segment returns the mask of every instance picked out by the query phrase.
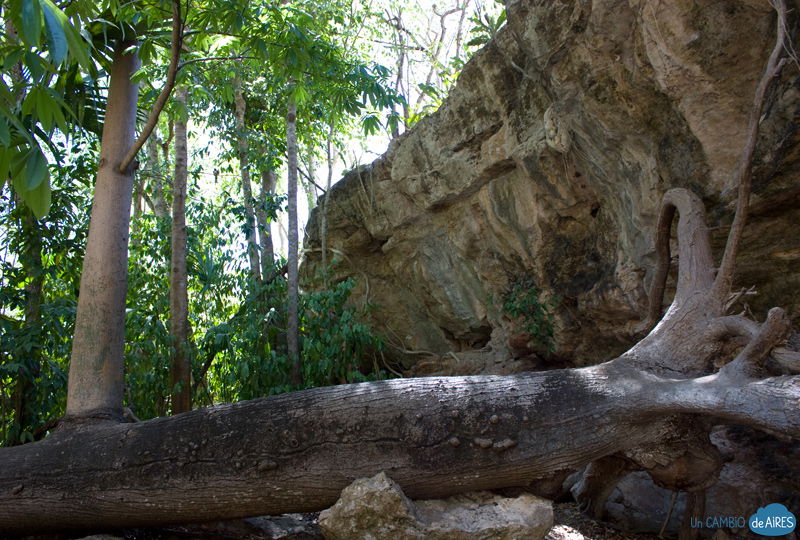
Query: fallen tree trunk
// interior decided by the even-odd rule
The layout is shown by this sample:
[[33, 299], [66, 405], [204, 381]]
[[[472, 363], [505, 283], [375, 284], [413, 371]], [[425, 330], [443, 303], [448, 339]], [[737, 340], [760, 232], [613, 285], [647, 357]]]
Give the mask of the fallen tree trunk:
[[0, 471], [0, 531], [14, 533], [105, 525], [113, 527], [165, 524], [323, 509], [335, 502], [341, 490], [354, 480], [385, 470], [412, 498], [434, 498], [470, 490], [529, 485], [537, 479], [570, 470], [607, 455], [657, 442], [676, 429], [669, 417], [676, 413], [711, 413], [721, 419], [800, 437], [800, 417], [793, 413], [800, 405], [800, 377], [780, 377], [753, 381], [734, 380], [725, 372], [697, 379], [669, 380], [638, 370], [625, 357], [591, 368], [514, 375], [409, 379], [322, 388], [189, 412], [178, 416], [131, 424], [105, 423], [67, 429], [37, 443], [3, 450]]

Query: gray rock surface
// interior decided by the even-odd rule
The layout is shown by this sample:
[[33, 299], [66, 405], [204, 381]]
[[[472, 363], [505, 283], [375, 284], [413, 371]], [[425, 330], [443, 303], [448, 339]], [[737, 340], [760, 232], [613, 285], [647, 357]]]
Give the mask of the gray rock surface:
[[506, 498], [486, 492], [477, 492], [456, 496], [441, 500], [411, 501], [405, 496], [400, 487], [383, 472], [371, 478], [359, 479], [343, 490], [340, 499], [334, 506], [320, 514], [319, 523], [325, 537], [331, 540], [388, 539], [471, 540], [475, 539], [496, 540], [532, 540], [544, 538], [553, 523], [553, 510], [549, 501], [526, 494], [513, 498]]
[[[466, 65], [456, 85], [443, 106], [393, 143], [383, 158], [350, 172], [329, 194], [328, 243], [335, 257], [334, 276], [356, 278], [355, 303], [373, 302], [370, 323], [387, 338], [395, 360], [402, 362], [409, 374], [501, 373], [598, 363], [623, 351], [634, 341], [633, 330], [642, 317], [654, 260], [653, 233], [661, 196], [669, 188], [680, 186], [695, 190], [707, 202], [717, 254], [723, 245], [735, 195], [733, 177], [754, 90], [774, 38], [774, 16], [767, 0], [645, 2], [641, 0], [508, 0], [508, 25]], [[800, 106], [796, 71], [788, 68], [766, 111], [756, 158], [752, 214], [738, 262], [737, 285], [755, 286], [759, 294], [745, 298], [757, 316], [777, 304], [800, 316], [800, 238], [795, 229], [800, 220], [800, 150], [796, 120]], [[556, 355], [546, 356], [524, 331], [522, 321], [503, 312], [504, 295], [521, 276], [532, 279], [546, 301], [556, 299]], [[302, 272], [307, 288], [320, 268], [320, 204], [308, 223]]]

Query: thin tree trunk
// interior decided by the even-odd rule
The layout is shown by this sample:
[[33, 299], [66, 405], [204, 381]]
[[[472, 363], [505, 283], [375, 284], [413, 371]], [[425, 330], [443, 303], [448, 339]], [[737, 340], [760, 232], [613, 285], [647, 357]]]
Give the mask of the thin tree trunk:
[[464, 0], [457, 8], [461, 11], [455, 37], [455, 60], [457, 61], [461, 60], [463, 37], [463, 32], [464, 22], [466, 17], [468, 0]]
[[133, 176], [133, 170], [119, 171], [118, 166], [130, 148], [135, 138], [138, 86], [130, 78], [140, 65], [134, 48], [125, 52], [131, 43], [120, 43], [114, 55], [94, 198], [81, 280], [68, 382], [67, 416], [120, 417], [123, 402], [125, 305], [127, 289], [127, 257]]
[[[153, 204], [156, 217], [161, 218], [166, 218], [169, 212], [164, 193], [163, 184], [163, 168], [158, 146], [157, 134], [155, 131], [148, 140], [148, 171], [153, 194]], [[163, 159], [164, 164], [168, 163], [169, 151], [169, 143], [167, 141]], [[172, 128], [169, 132], [172, 133]]]
[[328, 208], [332, 183], [333, 171], [333, 167], [335, 163], [335, 156], [333, 150], [333, 142], [335, 130], [335, 123], [331, 121], [328, 127], [328, 134], [326, 147], [327, 175], [326, 192], [323, 198], [321, 206], [320, 229], [319, 233], [320, 237], [321, 257], [324, 287], [328, 287], [327, 246], [327, 222]]
[[296, 130], [296, 102], [290, 97], [288, 102], [286, 122], [288, 165], [288, 254], [287, 258], [288, 286], [288, 312], [287, 337], [289, 358], [291, 365], [291, 373], [290, 380], [293, 385], [299, 386], [303, 384], [302, 366], [299, 352], [298, 317], [298, 227], [297, 204], [297, 156], [298, 152]]
[[256, 282], [261, 282], [261, 276], [259, 264], [259, 250], [256, 234], [256, 221], [253, 202], [248, 154], [249, 146], [245, 132], [246, 125], [245, 120], [246, 104], [241, 86], [241, 82], [237, 76], [234, 81], [235, 114], [236, 120], [237, 138], [242, 190], [245, 210], [247, 249], [251, 275]]
[[310, 143], [307, 150], [307, 162], [308, 182], [302, 182], [303, 188], [306, 196], [308, 212], [311, 212], [316, 205], [317, 196], [314, 185], [316, 182], [316, 160], [313, 151], [313, 147]]
[[274, 249], [270, 225], [270, 218], [264, 206], [267, 202], [271, 200], [276, 188], [277, 178], [274, 171], [269, 168], [261, 170], [260, 203], [256, 211], [259, 228], [259, 234], [261, 273], [263, 277], [264, 281], [268, 281], [273, 271]]
[[288, 253], [288, 234], [284, 225], [279, 219], [276, 223], [278, 227], [279, 246], [282, 252]]
[[[188, 316], [187, 268], [186, 253], [187, 246], [185, 205], [187, 189], [188, 165], [187, 132], [187, 118], [179, 111], [175, 126], [175, 166], [173, 190], [171, 259], [170, 290], [170, 332], [174, 349], [171, 374], [172, 394], [172, 413], [177, 414], [191, 410], [191, 371], [190, 332]], [[180, 107], [186, 109], [188, 92], [186, 86], [180, 86], [176, 93], [176, 100]]]
[[[404, 29], [402, 21], [402, 8], [398, 8], [395, 27], [398, 44], [397, 50], [399, 55], [397, 60], [396, 69], [395, 92], [406, 95], [403, 91], [403, 71], [407, 53], [405, 39], [403, 33]], [[410, 114], [407, 102], [403, 102], [403, 126], [406, 131], [408, 128], [408, 123]], [[400, 135], [398, 125], [394, 124], [391, 129], [392, 138], [396, 138]], [[394, 103], [392, 106], [392, 113], [396, 112]]]
[[144, 206], [144, 179], [137, 175], [134, 188], [132, 208], [133, 218], [133, 222], [136, 222], [142, 214]]

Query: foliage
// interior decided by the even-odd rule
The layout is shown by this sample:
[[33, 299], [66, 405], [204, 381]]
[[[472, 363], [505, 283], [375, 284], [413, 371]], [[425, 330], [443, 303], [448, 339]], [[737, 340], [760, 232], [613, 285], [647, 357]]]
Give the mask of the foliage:
[[532, 277], [528, 275], [520, 275], [513, 279], [509, 288], [503, 295], [503, 309], [505, 313], [514, 318], [522, 318], [524, 331], [528, 333], [534, 346], [552, 354], [555, 348], [554, 337], [554, 318], [553, 311], [558, 303], [558, 298], [551, 301], [543, 301], [540, 297], [541, 292], [537, 287]]
[[[93, 142], [79, 139], [70, 144], [60, 143], [59, 152], [63, 155], [64, 167], [56, 170], [53, 179], [53, 211], [42, 221], [35, 220], [31, 212], [8, 189], [0, 190], [0, 230], [6, 251], [0, 262], [0, 393], [0, 444], [9, 445], [29, 441], [44, 434], [41, 428], [64, 411], [66, 392], [66, 374], [70, 353], [84, 243], [88, 228], [89, 209], [85, 202], [88, 196], [88, 186], [73, 182], [72, 174], [91, 174], [96, 162], [96, 149]], [[40, 298], [33, 297], [32, 285], [40, 283], [42, 293]], [[30, 316], [30, 309], [39, 313], [35, 318]]]
[[351, 279], [335, 284], [331, 289], [308, 293], [303, 296], [301, 325], [302, 333], [302, 352], [304, 360], [304, 377], [307, 387], [372, 380], [376, 378], [385, 378], [386, 374], [379, 369], [364, 365], [366, 359], [380, 353], [383, 348], [383, 340], [373, 333], [371, 329], [359, 320], [359, 314], [355, 308], [346, 304], [356, 282]]
[[[256, 283], [245, 269], [242, 198], [238, 196], [236, 141], [241, 134], [233, 120], [233, 79], [239, 77], [248, 106], [244, 129], [251, 170], [280, 172], [286, 158], [285, 110], [288, 98], [298, 103], [298, 137], [309, 155], [318, 155], [326, 143], [344, 152], [345, 140], [398, 129], [437, 107], [463, 64], [463, 53], [427, 54], [422, 70], [430, 73], [400, 88], [395, 72], [380, 63], [395, 64], [393, 55], [376, 54], [372, 45], [392, 32], [380, 14], [362, 2], [294, 0], [280, 3], [200, 0], [184, 11], [187, 33], [178, 83], [191, 88], [191, 109], [186, 111], [169, 104], [164, 112], [171, 118], [186, 114], [202, 134], [192, 142], [203, 148], [190, 159], [194, 177], [187, 203], [187, 223], [191, 338], [190, 355], [198, 384], [194, 397], [197, 405], [252, 398], [291, 389], [286, 344], [286, 281], [281, 272], [285, 261], [275, 261], [272, 277]], [[171, 2], [164, 0], [151, 2], [8, 0], [0, 38], [0, 296], [0, 441], [13, 445], [45, 434], [47, 423], [64, 411], [67, 372], [91, 201], [92, 180], [96, 173], [112, 49], [121, 40], [132, 42], [143, 65], [135, 77], [141, 84], [139, 111], [141, 119], [161, 90], [168, 59]], [[170, 155], [164, 136], [164, 153], [139, 169], [136, 218], [131, 225], [126, 322], [126, 403], [142, 418], [170, 414], [170, 356], [175, 345], [169, 335], [170, 218], [157, 218], [142, 205], [169, 198]], [[359, 319], [364, 313], [347, 302], [355, 283], [348, 281], [317, 292], [301, 292], [301, 340], [305, 386], [334, 384], [384, 376], [373, 361], [383, 344]], [[284, 212], [285, 195], [253, 196], [253, 202], [274, 224]], [[420, 91], [415, 105], [404, 94], [410, 88]], [[214, 168], [214, 184], [201, 178]], [[404, 45], [423, 52], [422, 42]], [[27, 315], [33, 305], [38, 315]]]
[[476, 47], [485, 45], [494, 37], [506, 21], [506, 10], [503, 8], [500, 12], [495, 15], [491, 13], [480, 10], [470, 17], [470, 22], [474, 25], [470, 30], [471, 39], [465, 44], [469, 47]]
[[81, 30], [80, 18], [68, 16], [50, 0], [12, 0], [0, 44], [0, 58], [4, 59], [1, 70], [9, 76], [0, 78], [0, 184], [9, 179], [15, 192], [31, 209], [38, 218], [45, 216], [49, 210], [52, 198], [49, 166], [52, 157], [60, 164], [60, 154], [54, 142], [56, 133], [65, 134], [94, 127], [91, 122], [97, 115], [92, 113], [84, 114], [81, 108], [94, 103], [86, 98], [95, 91], [88, 75], [97, 73], [89, 54], [90, 45]]
[[[201, 196], [195, 183], [187, 207], [190, 315], [194, 347], [190, 350], [197, 387], [193, 401], [199, 405], [245, 400], [297, 389], [289, 383], [289, 362], [286, 350], [286, 281], [279, 271], [285, 262], [276, 260], [273, 279], [261, 284], [251, 279], [237, 244], [241, 208], [229, 198], [216, 203]], [[169, 295], [168, 288], [169, 220], [145, 214], [134, 224], [129, 267], [129, 291], [126, 324], [126, 403], [142, 419], [169, 414], [171, 340], [168, 331]], [[386, 375], [362, 364], [365, 358], [381, 350], [383, 342], [358, 320], [361, 314], [346, 302], [355, 283], [347, 280], [326, 291], [301, 293], [301, 352], [304, 358], [305, 387], [358, 381]], [[202, 365], [211, 361], [206, 374], [201, 373]], [[269, 210], [275, 213], [280, 207], [280, 197], [279, 202]], [[226, 207], [234, 210], [225, 214], [219, 210]]]
[[[275, 279], [256, 290], [246, 299], [232, 319], [209, 330], [202, 342], [205, 353], [218, 355], [207, 378], [205, 401], [237, 401], [300, 389], [291, 385], [289, 378], [290, 364], [286, 349], [286, 280]], [[328, 290], [304, 293], [300, 297], [301, 352], [304, 363], [304, 388], [366, 380], [385, 377], [385, 373], [362, 368], [363, 359], [382, 350], [382, 341], [365, 325], [358, 321], [360, 313], [353, 307], [346, 304], [354, 283], [347, 280]]]

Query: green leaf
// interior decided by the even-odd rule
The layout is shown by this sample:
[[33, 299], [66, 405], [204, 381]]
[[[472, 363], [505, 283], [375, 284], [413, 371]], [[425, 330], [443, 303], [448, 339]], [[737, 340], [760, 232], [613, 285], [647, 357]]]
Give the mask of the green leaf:
[[86, 71], [91, 71], [93, 67], [88, 53], [89, 45], [82, 37], [79, 31], [70, 22], [65, 14], [50, 0], [38, 0], [44, 6], [44, 10], [52, 15], [60, 26], [62, 30], [72, 56]]
[[26, 162], [25, 170], [26, 186], [27, 190], [32, 191], [39, 187], [42, 182], [49, 176], [46, 159], [38, 148], [33, 148]]
[[7, 72], [11, 70], [14, 65], [20, 62], [25, 51], [22, 47], [17, 47], [10, 52], [6, 53], [3, 61], [3, 70]]
[[24, 61], [25, 65], [30, 71], [32, 79], [37, 82], [41, 80], [45, 72], [41, 60], [38, 55], [29, 51], [24, 54]]
[[0, 102], [0, 113], [9, 121], [12, 126], [16, 128], [18, 134], [22, 135], [30, 144], [35, 144], [33, 139], [30, 134], [26, 128], [20, 121], [18, 117], [14, 114], [6, 107]]
[[307, 102], [310, 97], [308, 90], [301, 84], [296, 84], [292, 90], [290, 94], [295, 101], [298, 106], [302, 105]]
[[9, 178], [10, 160], [8, 155], [10, 152], [5, 148], [0, 147], [0, 187], [2, 187]]
[[66, 58], [68, 51], [68, 46], [64, 27], [58, 16], [59, 11], [57, 7], [52, 4], [47, 2], [43, 2], [43, 10], [47, 44], [53, 63], [57, 65], [61, 64]]
[[[9, 146], [10, 142], [10, 131], [9, 127], [7, 123], [4, 119], [0, 118], [0, 143], [4, 146]], [[1, 183], [4, 179], [0, 179]]]
[[[49, 211], [51, 203], [51, 190], [49, 180], [49, 174], [46, 161], [38, 147], [25, 150], [16, 149], [16, 154], [8, 160], [11, 164], [11, 173], [14, 188], [34, 214], [39, 219], [43, 218]], [[34, 190], [29, 188], [31, 174], [42, 176]], [[44, 166], [42, 171], [42, 162]]]
[[37, 219], [43, 219], [49, 212], [51, 204], [51, 191], [49, 179], [49, 173], [45, 170], [48, 180], [41, 182], [39, 186], [34, 190], [21, 193], [23, 199], [33, 212]]
[[41, 8], [38, 0], [22, 0], [21, 13], [21, 31], [24, 41], [29, 45], [33, 47], [38, 47], [40, 43], [41, 29], [41, 19], [42, 17]]
[[480, 36], [474, 38], [470, 40], [466, 43], [466, 46], [477, 46], [484, 45], [489, 42], [489, 38], [486, 36]]

